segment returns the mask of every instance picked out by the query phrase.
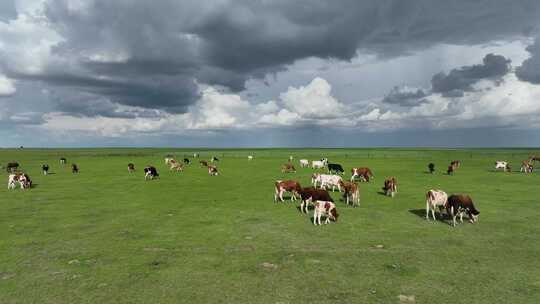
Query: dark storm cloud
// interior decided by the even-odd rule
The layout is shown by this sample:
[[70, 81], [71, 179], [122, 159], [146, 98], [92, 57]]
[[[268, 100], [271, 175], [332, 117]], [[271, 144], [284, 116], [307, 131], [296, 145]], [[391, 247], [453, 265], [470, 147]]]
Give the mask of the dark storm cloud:
[[527, 48], [527, 51], [531, 54], [530, 58], [526, 59], [521, 66], [517, 67], [516, 71], [516, 75], [517, 75], [519, 79], [535, 84], [540, 84], [540, 38], [536, 38], [535, 43]]
[[[175, 113], [185, 112], [198, 98], [196, 82], [224, 86], [233, 91], [243, 91], [247, 79], [258, 78], [282, 70], [297, 60], [311, 57], [330, 58], [349, 60], [355, 56], [358, 50], [375, 53], [380, 57], [398, 56], [426, 48], [438, 43], [477, 44], [498, 39], [508, 39], [524, 33], [537, 25], [540, 2], [536, 0], [452, 1], [353, 0], [333, 1], [315, 0], [293, 1], [286, 0], [266, 1], [179, 1], [173, 0], [151, 1], [129, 1], [87, 0], [79, 8], [63, 0], [50, 0], [45, 3], [45, 15], [47, 22], [64, 40], [52, 49], [56, 56], [67, 61], [50, 62], [39, 75], [16, 74], [16, 79], [35, 80], [51, 85], [96, 95], [114, 103], [163, 110]], [[464, 83], [448, 84], [442, 79], [443, 90], [463, 89]]]
[[500, 55], [489, 54], [484, 57], [482, 64], [461, 67], [461, 68], [452, 70], [447, 74], [443, 72], [434, 75], [431, 82], [433, 92], [442, 93], [447, 97], [458, 96], [463, 96], [463, 91], [472, 91], [472, 85], [482, 79], [497, 79], [507, 74], [510, 70], [510, 60]]
[[412, 90], [405, 90], [400, 87], [395, 87], [381, 100], [385, 103], [392, 104], [404, 106], [414, 106], [425, 101], [422, 99], [428, 95], [424, 91], [420, 89]]

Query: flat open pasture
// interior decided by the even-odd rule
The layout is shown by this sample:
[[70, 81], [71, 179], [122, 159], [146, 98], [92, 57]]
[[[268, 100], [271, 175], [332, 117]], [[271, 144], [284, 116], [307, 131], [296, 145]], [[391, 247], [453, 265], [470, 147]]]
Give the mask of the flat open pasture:
[[[247, 150], [133, 149], [13, 150], [0, 150], [0, 164], [17, 160], [33, 180], [35, 187], [29, 190], [7, 190], [7, 173], [2, 173], [4, 186], [0, 187], [0, 303], [401, 303], [540, 303], [540, 172], [519, 174], [520, 161], [540, 150], [510, 149], [437, 150], [425, 149], [254, 149]], [[297, 203], [273, 203], [275, 179], [295, 179], [307, 187], [314, 169], [298, 167], [300, 157], [318, 161], [322, 156], [345, 167], [345, 179], [350, 178], [350, 167], [367, 166], [373, 170], [375, 181], [360, 184], [361, 207], [347, 207], [337, 191], [333, 194], [340, 215], [338, 223], [314, 227], [310, 215], [300, 214]], [[465, 222], [454, 228], [446, 221], [425, 221], [425, 191], [438, 187], [449, 193], [469, 193], [481, 213], [477, 224]], [[187, 156], [192, 159], [193, 152], [199, 152], [202, 159], [208, 160], [213, 154], [219, 158], [220, 175], [212, 178], [196, 159], [181, 173], [169, 172], [163, 158], [170, 153], [180, 160]], [[398, 193], [393, 199], [380, 194], [384, 177], [397, 177]], [[142, 169], [147, 164], [155, 165], [161, 176], [157, 180], [145, 181]], [[513, 167], [513, 173], [493, 172], [495, 160], [508, 160]], [[297, 173], [281, 173], [280, 167], [293, 154]], [[447, 166], [455, 158], [463, 163], [454, 176], [445, 175]], [[52, 174], [44, 176], [39, 167], [48, 162]], [[428, 162], [436, 163], [436, 172], [432, 175], [427, 173]], [[130, 161], [136, 165], [136, 173], [129, 174], [126, 166]], [[70, 163], [79, 165], [80, 174], [71, 174]], [[67, 166], [60, 165], [59, 157], [67, 157]]]

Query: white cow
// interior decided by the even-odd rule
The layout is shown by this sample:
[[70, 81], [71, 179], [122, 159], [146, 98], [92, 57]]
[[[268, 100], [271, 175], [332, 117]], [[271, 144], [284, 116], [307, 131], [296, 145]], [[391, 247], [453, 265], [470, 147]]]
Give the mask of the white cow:
[[253, 156], [252, 155], [248, 155], [248, 157], [247, 157], [250, 162], [253, 158]]
[[325, 220], [324, 224], [329, 224], [331, 219], [337, 222], [338, 215], [336, 207], [334, 203], [333, 202], [325, 201], [316, 201], [314, 204], [314, 209], [313, 224], [316, 225], [321, 225], [321, 216], [324, 215], [326, 216], [326, 220]]
[[301, 159], [299, 160], [300, 166], [301, 168], [308, 167], [309, 167], [309, 161], [306, 159]]
[[325, 168], [327, 166], [328, 160], [325, 158], [322, 159], [318, 161], [312, 161], [312, 168], [314, 169], [318, 169]]
[[496, 161], [495, 166], [495, 170], [499, 169], [503, 169], [505, 172], [510, 170], [510, 168], [508, 162], [504, 161]]
[[326, 187], [332, 186], [332, 190], [333, 192], [337, 186], [338, 189], [340, 193], [341, 191], [341, 183], [343, 182], [342, 177], [338, 175], [320, 174], [315, 174], [312, 176], [312, 180], [314, 183], [314, 187], [316, 187], [320, 182], [320, 188], [322, 189], [326, 189]]
[[426, 220], [429, 220], [429, 212], [431, 211], [433, 219], [434, 220], [436, 220], [435, 213], [435, 209], [438, 208], [445, 208], [447, 204], [448, 196], [444, 191], [438, 190], [432, 190], [434, 189], [430, 190], [426, 193]]

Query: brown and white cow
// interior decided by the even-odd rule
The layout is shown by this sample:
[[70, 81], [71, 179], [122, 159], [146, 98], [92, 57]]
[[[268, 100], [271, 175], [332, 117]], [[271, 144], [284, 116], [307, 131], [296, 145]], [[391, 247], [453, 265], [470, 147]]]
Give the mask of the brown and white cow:
[[447, 174], [449, 175], [453, 175], [453, 174], [455, 170], [454, 166], [450, 165], [447, 170]]
[[210, 165], [208, 167], [208, 174], [211, 176], [216, 176], [220, 173], [218, 173], [218, 168], [216, 166]]
[[360, 205], [360, 200], [359, 187], [357, 183], [355, 182], [350, 182], [341, 180], [340, 183], [342, 189], [344, 189], [344, 196], [346, 200], [347, 205], [349, 205], [349, 201], [355, 207]]
[[21, 189], [26, 189], [31, 188], [32, 184], [32, 182], [29, 176], [25, 173], [16, 173], [14, 174], [10, 174], [8, 178], [8, 189], [15, 189], [16, 187], [16, 183], [19, 183]]
[[290, 163], [286, 163], [282, 165], [281, 170], [282, 173], [295, 173], [296, 171], [295, 167]]
[[351, 171], [352, 175], [350, 180], [353, 181], [357, 178], [361, 179], [359, 180], [369, 182], [371, 178], [374, 178], [374, 176], [372, 172], [369, 168], [365, 167], [360, 167], [356, 168], [352, 168]]
[[334, 203], [329, 201], [315, 201], [314, 206], [313, 224], [316, 225], [321, 225], [321, 218], [323, 215], [326, 216], [326, 220], [325, 220], [324, 224], [329, 224], [331, 219], [332, 220], [336, 223], [339, 215], [337, 211], [336, 207]]
[[283, 195], [286, 191], [291, 193], [291, 201], [292, 201], [296, 200], [296, 196], [299, 195], [300, 190], [302, 189], [300, 183], [296, 181], [292, 180], [287, 180], [283, 181], [281, 180], [277, 180], [274, 185], [275, 185], [275, 191], [274, 202], [277, 202], [278, 197], [282, 202], [284, 202]]
[[472, 200], [470, 196], [465, 194], [456, 194], [448, 197], [446, 208], [447, 212], [452, 218], [452, 222], [454, 227], [456, 226], [456, 219], [459, 214], [460, 218], [460, 221], [463, 222], [463, 214], [467, 213], [469, 218], [469, 222], [473, 223], [477, 221], [480, 213], [475, 207]]
[[382, 188], [385, 194], [385, 195], [389, 196], [394, 197], [395, 193], [397, 193], [397, 183], [395, 177], [390, 177], [385, 180], [383, 188]]
[[431, 211], [433, 219], [434, 220], [436, 220], [435, 211], [436, 207], [437, 208], [442, 211], [442, 208], [446, 208], [448, 197], [447, 193], [441, 190], [435, 190], [433, 189], [426, 192], [426, 220], [429, 220], [429, 212]]
[[460, 167], [461, 163], [459, 160], [455, 160], [451, 161], [450, 165], [454, 167], [454, 170]]
[[182, 172], [184, 168], [183, 164], [179, 162], [175, 161], [170, 163], [170, 169], [171, 171], [174, 170], [177, 172]]
[[533, 171], [533, 166], [531, 161], [529, 160], [524, 160], [521, 167], [520, 172], [528, 173], [532, 173]]
[[319, 189], [312, 187], [308, 187], [306, 188], [302, 188], [299, 192], [302, 202], [300, 206], [300, 211], [305, 213], [309, 212], [308, 211], [309, 204], [311, 204], [315, 201], [325, 201], [334, 202], [327, 190], [323, 189]]
[[511, 172], [511, 168], [508, 162], [506, 161], [496, 161], [495, 164], [495, 170], [502, 169], [503, 169], [504, 172]]

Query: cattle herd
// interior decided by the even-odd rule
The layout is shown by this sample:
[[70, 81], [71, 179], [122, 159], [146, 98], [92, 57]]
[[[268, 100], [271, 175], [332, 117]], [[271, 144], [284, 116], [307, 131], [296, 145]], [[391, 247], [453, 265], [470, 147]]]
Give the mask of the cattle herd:
[[[372, 169], [365, 167], [355, 167], [351, 169], [351, 180], [344, 180], [343, 176], [345, 172], [342, 165], [335, 163], [329, 163], [327, 157], [322, 159], [310, 161], [306, 159], [299, 159], [299, 167], [320, 170], [311, 174], [311, 186], [303, 188], [297, 180], [275, 180], [274, 185], [274, 202], [285, 201], [283, 196], [285, 192], [289, 192], [291, 201], [300, 200], [299, 212], [308, 213], [309, 207], [313, 207], [313, 225], [321, 225], [321, 217], [325, 218], [324, 223], [336, 222], [339, 216], [335, 202], [328, 191], [339, 191], [345, 204], [355, 207], [360, 206], [360, 188], [358, 182], [369, 182], [374, 179]], [[438, 189], [431, 189], [425, 193], [426, 203], [426, 221], [431, 217], [436, 220], [435, 211], [438, 209], [441, 218], [444, 209], [455, 227], [458, 216], [463, 223], [463, 215], [467, 215], [471, 223], [476, 222], [480, 213], [476, 208], [470, 196], [465, 194], [454, 194], [449, 196], [446, 192]], [[21, 189], [28, 189], [32, 187], [32, 182], [28, 174], [19, 171], [19, 162], [10, 162], [4, 167], [9, 174], [8, 179], [8, 189], [15, 189], [18, 183]], [[182, 172], [184, 168], [192, 163], [189, 158], [184, 158], [182, 162], [178, 161], [173, 156], [166, 156], [165, 163], [171, 171]], [[393, 198], [397, 192], [397, 180], [394, 176], [385, 178], [381, 193]], [[207, 169], [210, 176], [217, 176], [219, 173], [217, 165], [219, 159], [214, 156], [208, 161], [200, 159], [199, 164]], [[540, 160], [540, 156], [532, 156], [522, 162], [520, 172], [531, 173], [535, 162]], [[152, 180], [158, 178], [159, 174], [155, 166], [147, 165], [144, 169], [144, 180]], [[292, 163], [293, 158], [291, 155], [286, 163], [281, 166], [281, 173], [295, 173], [296, 169]], [[501, 170], [505, 172], [511, 172], [511, 167], [507, 161], [495, 161], [495, 170]], [[453, 160], [447, 168], [447, 174], [452, 176], [461, 165], [460, 160]], [[43, 164], [41, 168], [44, 175], [49, 175], [49, 164]], [[128, 163], [128, 173], [135, 173], [135, 167], [134, 163]], [[435, 164], [428, 163], [428, 173], [433, 174], [435, 170]], [[78, 164], [72, 163], [71, 168], [74, 174], [79, 172]], [[60, 160], [60, 165], [64, 165], [68, 162], [63, 156]], [[253, 155], [248, 155], [248, 162], [254, 159]], [[193, 157], [198, 159], [199, 155], [196, 152]], [[321, 173], [325, 168], [328, 173]]]

